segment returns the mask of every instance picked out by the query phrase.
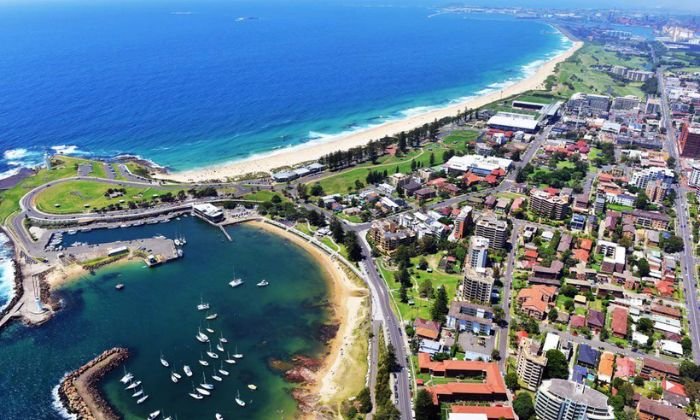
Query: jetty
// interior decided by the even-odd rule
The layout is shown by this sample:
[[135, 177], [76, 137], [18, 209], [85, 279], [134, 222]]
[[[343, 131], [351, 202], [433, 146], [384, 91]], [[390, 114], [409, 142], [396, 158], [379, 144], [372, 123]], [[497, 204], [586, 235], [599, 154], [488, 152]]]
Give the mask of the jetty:
[[78, 418], [86, 420], [115, 420], [121, 418], [106, 401], [99, 391], [98, 382], [109, 372], [121, 364], [129, 356], [127, 348], [112, 348], [102, 353], [78, 369], [66, 375], [61, 382], [58, 389], [58, 395], [61, 402], [69, 413], [75, 414]]

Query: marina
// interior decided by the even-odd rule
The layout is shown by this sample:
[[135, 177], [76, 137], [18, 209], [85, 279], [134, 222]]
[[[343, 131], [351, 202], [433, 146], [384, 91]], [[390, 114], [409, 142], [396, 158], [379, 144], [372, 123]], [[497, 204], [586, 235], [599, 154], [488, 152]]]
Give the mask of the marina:
[[[236, 240], [229, 242], [210, 226], [192, 218], [185, 218], [178, 222], [109, 230], [102, 229], [72, 234], [71, 240], [89, 244], [136, 240], [141, 237], [177, 238], [178, 233], [187, 237], [187, 256], [152, 270], [139, 263], [102, 268], [78, 281], [69, 282], [57, 293], [65, 307], [41, 328], [29, 329], [19, 324], [12, 324], [0, 333], [0, 369], [9, 374], [26, 377], [21, 390], [4, 389], [0, 382], [0, 391], [13, 395], [12, 403], [5, 409], [10, 418], [53, 419], [59, 417], [52, 407], [50, 391], [65, 373], [79, 367], [96, 354], [118, 343], [134, 351], [126, 363], [106, 375], [98, 387], [107, 402], [127, 419], [144, 418], [156, 410], [178, 418], [213, 418], [217, 412], [226, 418], [240, 418], [242, 407], [235, 400], [238, 391], [245, 406], [245, 418], [279, 418], [280, 411], [293, 419], [297, 404], [288, 392], [290, 386], [278, 371], [270, 368], [270, 360], [287, 360], [294, 354], [319, 355], [323, 347], [317, 335], [329, 314], [315, 302], [324, 301], [327, 292], [324, 277], [305, 252], [270, 234], [245, 225], [228, 227]], [[256, 287], [232, 289], [228, 284], [231, 279], [231, 262], [235, 263], [237, 273], [244, 278], [265, 278], [286, 286], [263, 291]], [[216, 313], [216, 319], [206, 320], [207, 312], [196, 309], [203, 302], [209, 304], [209, 315]], [[276, 261], [263, 267], [252, 262], [262, 257]], [[135, 318], [149, 324], [145, 330], [133, 328]], [[265, 385], [254, 394], [247, 385], [253, 382]], [[51, 355], [42, 354], [57, 346], [67, 351]], [[289, 311], [304, 313], [303, 317], [287, 320]], [[38, 339], [50, 344], [35, 348], [32, 343]], [[202, 343], [195, 339], [199, 332], [208, 339]], [[219, 266], [206, 263], [217, 260], [227, 261]], [[121, 292], [115, 293], [115, 284], [125, 285]], [[76, 334], [64, 335], [68, 325]], [[32, 361], [37, 358], [45, 361], [39, 366]], [[137, 382], [141, 383], [127, 391], [126, 387]], [[214, 358], [204, 353], [210, 351], [219, 357]], [[245, 353], [246, 359], [235, 359]]]

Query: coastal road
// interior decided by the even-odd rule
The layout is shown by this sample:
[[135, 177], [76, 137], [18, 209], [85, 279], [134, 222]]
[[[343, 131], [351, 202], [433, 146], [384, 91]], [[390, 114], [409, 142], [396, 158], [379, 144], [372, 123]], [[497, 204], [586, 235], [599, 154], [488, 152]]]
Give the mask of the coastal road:
[[[689, 330], [693, 349], [693, 358], [696, 363], [700, 363], [700, 309], [698, 305], [695, 274], [696, 261], [693, 254], [694, 250], [694, 245], [691, 235], [689, 216], [689, 207], [686, 195], [688, 190], [679, 179], [677, 199], [677, 224], [676, 228], [683, 241], [684, 249], [680, 256], [680, 263], [682, 271], [682, 278], [687, 302]], [[663, 74], [664, 68], [660, 66], [657, 70], [658, 87], [661, 93], [662, 124], [666, 131], [665, 148], [671, 157], [675, 158], [675, 165], [673, 169], [679, 172], [680, 156], [669, 110], [669, 104]]]
[[398, 401], [397, 407], [401, 414], [401, 419], [412, 419], [412, 399], [409, 376], [410, 366], [408, 362], [408, 354], [404, 338], [403, 329], [391, 308], [391, 297], [387, 286], [377, 268], [371, 255], [371, 248], [366, 239], [366, 230], [357, 232], [360, 245], [363, 251], [364, 259], [362, 263], [372, 290], [373, 296], [381, 317], [384, 321], [384, 330], [387, 335], [388, 341], [393, 345], [400, 370], [396, 374], [396, 397]]

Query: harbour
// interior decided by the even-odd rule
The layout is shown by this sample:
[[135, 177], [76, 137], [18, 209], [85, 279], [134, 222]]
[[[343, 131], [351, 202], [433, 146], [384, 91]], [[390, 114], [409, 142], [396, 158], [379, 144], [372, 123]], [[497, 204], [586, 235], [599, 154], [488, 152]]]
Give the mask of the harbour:
[[[277, 365], [287, 363], [297, 354], [318, 358], [323, 347], [320, 332], [329, 317], [327, 302], [327, 287], [322, 273], [305, 252], [262, 230], [243, 225], [226, 228], [235, 240], [229, 242], [215, 228], [191, 217], [165, 224], [146, 224], [132, 228], [91, 230], [68, 235], [70, 241], [84, 244], [113, 243], [147, 237], [187, 238], [186, 256], [150, 270], [141, 262], [106, 267], [62, 286], [57, 293], [63, 308], [39, 328], [29, 328], [13, 323], [0, 333], [0, 368], [7, 372], [0, 380], [0, 390], [12, 396], [8, 411], [10, 418], [60, 418], [51, 405], [51, 390], [67, 372], [72, 372], [108, 348], [127, 347], [131, 356], [122, 366], [142, 382], [139, 388], [150, 397], [139, 404], [118, 380], [125, 374], [121, 366], [106, 375], [98, 388], [112, 407], [126, 418], [143, 418], [157, 410], [181, 418], [213, 418], [217, 412], [225, 418], [261, 418], [293, 418], [296, 412], [296, 403], [292, 395], [293, 385], [285, 381]], [[216, 388], [200, 400], [187, 395], [204, 380]], [[230, 288], [234, 265], [236, 277], [247, 280], [241, 287]], [[211, 343], [200, 343], [194, 338], [199, 328], [209, 336]], [[26, 377], [17, 390], [5, 378]], [[202, 299], [211, 306], [209, 311], [196, 310]], [[271, 286], [261, 288], [255, 285], [266, 278]], [[260, 258], [274, 260], [276, 264], [258, 264]], [[182, 369], [186, 365], [194, 372], [191, 378]], [[176, 383], [172, 379], [173, 371], [182, 376]], [[203, 357], [210, 364], [204, 367], [197, 362]], [[208, 356], [210, 345], [218, 360]], [[124, 284], [124, 290], [115, 291], [116, 284]], [[235, 402], [238, 392], [244, 407]], [[50, 349], [65, 348], [59, 355]], [[40, 408], [28, 413], [28, 405]], [[240, 359], [234, 359], [234, 354], [245, 355]], [[236, 360], [236, 364], [228, 364], [225, 360]], [[162, 366], [161, 357], [170, 365]]]

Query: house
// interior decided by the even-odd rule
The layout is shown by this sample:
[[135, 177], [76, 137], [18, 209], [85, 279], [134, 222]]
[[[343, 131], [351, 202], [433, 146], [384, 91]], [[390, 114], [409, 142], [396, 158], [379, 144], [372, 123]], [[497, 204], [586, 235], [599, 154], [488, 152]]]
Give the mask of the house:
[[606, 351], [602, 353], [599, 365], [598, 366], [598, 380], [607, 383], [611, 383], [613, 375], [613, 371], [615, 358], [614, 354]]
[[679, 382], [679, 370], [677, 366], [672, 364], [663, 362], [648, 358], [644, 358], [642, 368], [640, 372], [640, 376], [645, 379], [655, 378], [658, 379], [669, 379], [676, 382]]
[[507, 392], [504, 380], [499, 370], [497, 362], [490, 362], [447, 360], [440, 362], [434, 362], [427, 360], [419, 354], [419, 368], [421, 372], [429, 372], [435, 376], [454, 377], [472, 377], [483, 378], [482, 382], [458, 382], [435, 385], [426, 389], [432, 394], [434, 404], [438, 405], [444, 402], [469, 401], [507, 401]]
[[425, 320], [421, 318], [415, 318], [414, 325], [415, 335], [421, 338], [426, 338], [432, 340], [436, 340], [439, 336], [441, 326], [440, 322], [429, 320]]
[[612, 316], [611, 325], [612, 331], [614, 335], [620, 338], [626, 338], [627, 334], [628, 322], [628, 311], [621, 307], [617, 307], [612, 310]]
[[538, 266], [533, 267], [531, 276], [528, 278], [528, 282], [534, 284], [544, 284], [554, 286], [559, 286], [560, 282], [558, 279], [564, 266], [563, 262], [556, 260], [551, 263], [550, 267]]
[[584, 367], [579, 365], [575, 365], [573, 368], [572, 373], [572, 381], [577, 382], [575, 383], [583, 384], [587, 378], [588, 374], [588, 370]]
[[422, 188], [414, 192], [414, 197], [419, 200], [425, 201], [434, 198], [436, 195], [436, 191], [431, 188]]
[[570, 323], [569, 324], [571, 328], [582, 328], [586, 326], [587, 325], [585, 316], [579, 315], [572, 315], [570, 319]]
[[663, 392], [663, 400], [668, 402], [679, 407], [683, 407], [689, 405], [689, 399], [685, 388], [682, 384], [674, 382], [664, 379], [661, 384]]
[[679, 408], [648, 399], [644, 397], [641, 397], [637, 406], [637, 413], [640, 420], [674, 420], [686, 418], [685, 411]]
[[615, 377], [619, 377], [623, 379], [627, 379], [635, 376], [636, 372], [636, 363], [634, 359], [628, 357], [624, 357], [618, 356], [615, 361], [616, 368], [615, 371]]
[[598, 333], [604, 328], [605, 324], [605, 317], [604, 313], [596, 310], [590, 310], [587, 319], [587, 323], [590, 329]]
[[660, 340], [659, 343], [661, 352], [675, 357], [683, 357], [683, 349], [682, 345], [678, 342], [669, 340]]
[[657, 304], [653, 304], [651, 307], [651, 314], [657, 314], [669, 317], [680, 320], [682, 316], [682, 313], [680, 309], [674, 307]]
[[523, 312], [532, 317], [541, 320], [545, 318], [556, 296], [557, 288], [552, 286], [540, 285], [534, 285], [530, 287], [521, 289], [518, 293], [517, 298], [517, 302]]
[[579, 352], [577, 362], [578, 365], [592, 369], [595, 369], [598, 365], [599, 356], [599, 352], [586, 344], [581, 344], [579, 347]]

